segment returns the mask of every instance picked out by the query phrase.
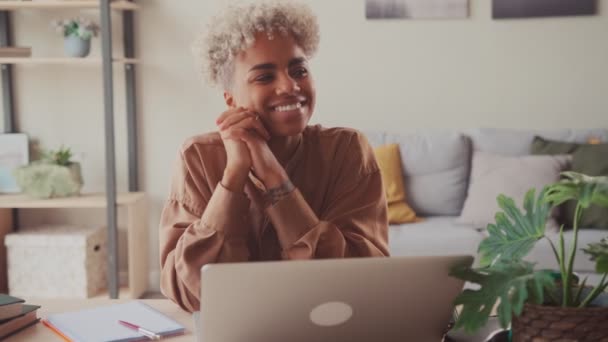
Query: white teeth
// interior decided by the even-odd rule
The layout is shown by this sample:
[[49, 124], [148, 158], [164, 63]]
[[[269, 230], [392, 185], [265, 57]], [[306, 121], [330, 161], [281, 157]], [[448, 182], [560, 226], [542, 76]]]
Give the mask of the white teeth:
[[290, 105], [280, 106], [275, 107], [275, 110], [279, 112], [285, 111], [289, 111], [301, 108], [302, 106], [300, 102], [293, 104]]

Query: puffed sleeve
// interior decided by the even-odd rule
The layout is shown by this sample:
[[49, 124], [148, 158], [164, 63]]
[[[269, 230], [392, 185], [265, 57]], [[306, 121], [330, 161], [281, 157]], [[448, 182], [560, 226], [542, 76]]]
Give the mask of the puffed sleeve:
[[244, 194], [234, 193], [225, 188], [218, 182], [213, 190], [206, 181], [205, 162], [199, 158], [190, 157], [187, 151], [181, 151], [177, 159], [171, 183], [170, 195], [163, 208], [160, 221], [160, 234], [161, 292], [189, 312], [196, 311], [200, 309], [200, 271], [202, 266], [209, 263], [246, 261], [250, 258], [246, 240], [249, 200]]

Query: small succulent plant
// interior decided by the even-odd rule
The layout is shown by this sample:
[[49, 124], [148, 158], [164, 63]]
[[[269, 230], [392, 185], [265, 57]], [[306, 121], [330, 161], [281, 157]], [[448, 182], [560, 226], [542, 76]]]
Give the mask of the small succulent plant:
[[71, 159], [73, 155], [70, 148], [62, 146], [56, 150], [44, 151], [42, 156], [42, 160], [47, 163], [63, 166], [68, 166], [73, 163]]
[[81, 38], [87, 40], [97, 36], [99, 30], [99, 26], [90, 20], [80, 17], [76, 18], [56, 20], [52, 21], [52, 25], [56, 31], [60, 33], [65, 37], [73, 35]]
[[71, 160], [73, 155], [71, 149], [62, 145], [56, 150], [41, 150], [40, 159], [32, 162], [25, 166], [18, 168], [14, 171], [15, 179], [23, 192], [35, 198], [43, 198], [62, 197], [78, 195], [83, 185], [80, 164]]

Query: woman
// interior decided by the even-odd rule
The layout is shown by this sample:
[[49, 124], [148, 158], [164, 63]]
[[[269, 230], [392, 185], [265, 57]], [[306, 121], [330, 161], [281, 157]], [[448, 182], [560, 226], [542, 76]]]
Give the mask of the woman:
[[196, 136], [187, 140], [180, 149], [169, 198], [163, 209], [160, 226], [161, 288], [163, 293], [188, 311], [199, 310], [200, 268], [207, 263], [298, 259], [387, 256], [387, 221], [386, 206], [380, 173], [371, 148], [363, 136], [355, 130], [340, 128], [329, 129], [307, 125], [315, 106], [315, 88], [307, 61], [316, 51], [319, 39], [317, 20], [308, 7], [299, 4], [272, 2], [233, 7], [212, 22], [197, 57], [204, 61], [204, 69], [210, 81], [223, 87], [227, 110], [216, 119], [218, 132]]

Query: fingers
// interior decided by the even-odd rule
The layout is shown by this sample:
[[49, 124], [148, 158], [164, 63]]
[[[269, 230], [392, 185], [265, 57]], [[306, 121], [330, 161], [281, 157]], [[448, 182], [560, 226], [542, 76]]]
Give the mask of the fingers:
[[224, 129], [237, 123], [247, 118], [255, 118], [256, 114], [252, 112], [248, 111], [244, 111], [242, 112], [238, 112], [223, 119], [221, 123], [219, 125], [218, 123], [219, 130]]
[[259, 118], [259, 116], [255, 116], [257, 117], [252, 118], [252, 124], [258, 134], [266, 140], [270, 140], [271, 137], [269, 133]]
[[229, 129], [221, 132], [222, 139], [228, 139], [242, 141], [246, 143], [251, 143], [255, 139], [261, 139], [257, 133], [245, 128], [239, 127], [232, 127]]
[[216, 123], [217, 125], [221, 125], [227, 118], [234, 115], [235, 114], [246, 112], [253, 112], [243, 107], [235, 107], [237, 108], [232, 108], [224, 112], [216, 119]]
[[216, 124], [219, 125], [228, 117], [232, 115], [238, 113], [243, 112], [246, 110], [244, 108], [240, 107], [236, 108], [230, 109], [222, 113], [216, 120]]
[[242, 120], [228, 127], [221, 130], [222, 131], [229, 130], [235, 128], [241, 128], [246, 129], [252, 131], [256, 133], [265, 140], [270, 140], [270, 135], [261, 123], [254, 117], [250, 117]]
[[[220, 133], [221, 132], [228, 130], [232, 128], [243, 128], [248, 129], [254, 131], [262, 138], [266, 140], [270, 140], [270, 135], [260, 120], [258, 115], [250, 111], [242, 109], [244, 110], [236, 111], [237, 112], [232, 111], [228, 116], [224, 116], [219, 126]], [[226, 111], [222, 116], [227, 113]], [[221, 116], [218, 121], [223, 117]]]

